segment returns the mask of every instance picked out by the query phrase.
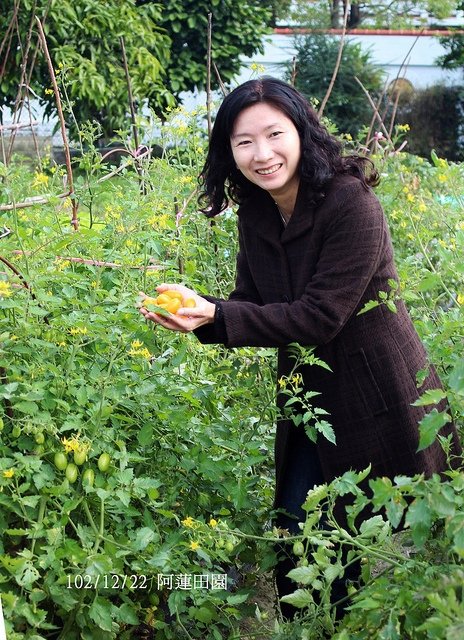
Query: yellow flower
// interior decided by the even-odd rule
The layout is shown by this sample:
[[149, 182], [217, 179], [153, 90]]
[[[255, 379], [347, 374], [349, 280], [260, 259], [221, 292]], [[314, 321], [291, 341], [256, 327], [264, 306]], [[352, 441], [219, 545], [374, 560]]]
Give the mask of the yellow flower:
[[131, 347], [134, 349], [138, 349], [143, 346], [143, 343], [139, 340], [138, 339], [131, 342]]
[[87, 327], [72, 327], [69, 329], [69, 333], [72, 335], [85, 335], [89, 332], [88, 331]]
[[151, 352], [146, 348], [141, 349], [135, 348], [137, 349], [131, 348], [128, 352], [128, 354], [132, 356], [146, 358], [144, 359], [150, 360], [152, 356]]
[[81, 444], [77, 438], [73, 436], [73, 437], [68, 440], [68, 439], [64, 437], [61, 441], [65, 450], [66, 453], [73, 452], [78, 450], [81, 448]]
[[197, 550], [200, 546], [198, 542], [194, 541], [192, 541], [189, 546], [192, 551], [193, 551]]
[[278, 380], [279, 387], [281, 388], [281, 389], [286, 387], [286, 382], [287, 384], [286, 378], [282, 377], [281, 376]]
[[3, 477], [6, 478], [11, 478], [13, 477], [15, 472], [13, 468], [9, 468], [11, 469], [4, 470], [3, 473]]
[[415, 199], [413, 194], [409, 193], [407, 195], [407, 200], [410, 202], [414, 202], [414, 198]]
[[8, 297], [12, 295], [12, 292], [10, 283], [4, 281], [0, 281], [0, 297]]
[[421, 212], [425, 212], [427, 210], [427, 206], [422, 202], [418, 205], [418, 210]]
[[54, 90], [51, 88], [46, 88], [45, 90], [45, 94], [48, 95], [52, 95], [54, 94]]
[[192, 517], [191, 516], [187, 516], [182, 522], [182, 524], [186, 527], [193, 528], [194, 526], [194, 521]]
[[217, 526], [218, 524], [217, 520], [213, 518], [211, 518], [209, 522], [209, 525], [213, 528]]
[[37, 187], [44, 186], [48, 185], [49, 177], [45, 174], [41, 172], [36, 172], [35, 175], [32, 185], [33, 187]]
[[447, 182], [448, 178], [445, 174], [439, 174], [438, 176], [438, 180], [443, 183], [446, 182]]
[[459, 305], [463, 305], [464, 303], [464, 294], [458, 294], [457, 299], [457, 303], [458, 301]]

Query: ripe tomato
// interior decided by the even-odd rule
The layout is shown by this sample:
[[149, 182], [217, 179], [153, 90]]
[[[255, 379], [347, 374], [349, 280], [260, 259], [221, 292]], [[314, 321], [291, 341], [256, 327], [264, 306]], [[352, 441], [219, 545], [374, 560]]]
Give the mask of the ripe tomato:
[[159, 306], [165, 305], [169, 303], [171, 300], [171, 298], [167, 295], [164, 293], [162, 294], [161, 294], [155, 299], [155, 303]]
[[175, 290], [168, 290], [164, 292], [164, 295], [166, 295], [170, 297], [172, 299], [177, 299], [180, 301], [182, 301], [183, 297], [181, 293], [179, 291]]
[[192, 308], [196, 307], [196, 303], [194, 299], [192, 298], [185, 298], [183, 302], [183, 307], [188, 308]]
[[54, 463], [57, 469], [62, 471], [65, 470], [68, 464], [68, 460], [66, 454], [60, 451], [55, 453], [54, 458]]
[[95, 476], [94, 470], [90, 468], [86, 468], [82, 476], [82, 484], [88, 486], [93, 486], [94, 482]]
[[83, 465], [85, 462], [87, 457], [87, 453], [85, 449], [77, 449], [74, 453], [74, 463], [79, 466]]
[[165, 306], [166, 310], [170, 313], [172, 314], [176, 314], [179, 309], [181, 308], [182, 304], [182, 303], [179, 299], [175, 298], [172, 298]]
[[103, 473], [107, 472], [109, 468], [111, 460], [110, 456], [107, 452], [103, 452], [100, 456], [98, 460], [98, 466], [99, 470]]
[[69, 483], [72, 484], [77, 481], [78, 473], [78, 467], [73, 463], [69, 463], [66, 468], [65, 475]]

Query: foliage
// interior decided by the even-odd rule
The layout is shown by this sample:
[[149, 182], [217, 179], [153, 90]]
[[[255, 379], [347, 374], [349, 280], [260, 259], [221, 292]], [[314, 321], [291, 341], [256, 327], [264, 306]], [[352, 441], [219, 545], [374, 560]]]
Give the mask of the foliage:
[[[221, 1], [201, 0], [168, 0], [164, 5], [161, 24], [169, 34], [172, 41], [171, 48], [171, 61], [168, 72], [168, 85], [171, 91], [177, 95], [182, 91], [205, 88], [206, 79], [208, 13], [212, 13], [212, 59], [219, 71], [223, 82], [229, 81], [239, 72], [241, 65], [240, 56], [251, 56], [258, 51], [263, 51], [262, 40], [271, 19], [271, 14], [268, 6], [257, 0], [225, 0]], [[218, 87], [218, 82], [213, 69], [212, 78], [213, 86]]]
[[[336, 80], [324, 113], [337, 127], [339, 131], [355, 136], [364, 125], [368, 125], [372, 118], [372, 109], [362, 88], [355, 79], [356, 76], [373, 98], [382, 92], [382, 72], [372, 61], [369, 51], [363, 51], [360, 44], [348, 41], [344, 45], [341, 62]], [[319, 34], [306, 35], [295, 38], [296, 58], [296, 71], [295, 86], [309, 99], [314, 99], [318, 102], [322, 101], [328, 88], [335, 68], [340, 45], [338, 38]], [[287, 78], [291, 79], [292, 69], [287, 67]]]
[[[440, 57], [438, 61], [444, 68], [454, 69], [464, 67], [464, 40], [461, 34], [457, 34], [449, 37], [441, 38], [441, 43], [445, 49], [448, 49], [448, 53]], [[458, 4], [458, 9], [462, 11], [464, 8], [464, 2], [461, 0]]]
[[[320, 485], [309, 491], [304, 506], [307, 518], [301, 525], [301, 534], [288, 541], [293, 545], [303, 545], [297, 566], [288, 573], [298, 588], [284, 599], [301, 611], [293, 625], [282, 625], [273, 638], [280, 639], [288, 638], [287, 627], [300, 629], [300, 635], [289, 636], [308, 640], [329, 636], [337, 640], [380, 638], [414, 640], [446, 637], [452, 639], [461, 636], [464, 623], [464, 604], [462, 598], [462, 581], [464, 574], [463, 502], [464, 479], [461, 471], [450, 472], [445, 483], [437, 475], [426, 481], [420, 476], [413, 478], [397, 477], [394, 482], [386, 478], [368, 479], [369, 469], [359, 473], [347, 472], [329, 485]], [[361, 578], [349, 585], [349, 597], [338, 603], [348, 610], [341, 624], [337, 624], [334, 605], [329, 604], [331, 593], [348, 567], [357, 563], [361, 564]], [[339, 525], [340, 517], [335, 515], [336, 504], [342, 498], [350, 503], [346, 508], [347, 524]], [[367, 506], [370, 514], [357, 524], [356, 518]], [[406, 530], [401, 533], [394, 533], [403, 520]]]
[[[433, 18], [442, 19], [447, 17], [458, 7], [460, 0], [395, 0], [386, 2], [385, 0], [366, 0], [362, 2], [351, 2], [348, 17], [348, 27], [353, 28], [361, 27], [366, 28], [386, 28], [395, 29], [411, 27], [413, 24], [417, 24], [417, 17], [422, 12], [426, 12]], [[341, 0], [314, 0], [310, 2], [303, 0], [296, 0], [292, 14], [293, 21], [301, 25], [310, 26], [314, 28], [338, 28], [342, 26], [345, 3]]]
[[[325, 632], [336, 638], [438, 638], [444, 626], [455, 639], [462, 629], [463, 475], [450, 471], [447, 482], [419, 477], [388, 480], [351, 472], [309, 493], [305, 506], [307, 517], [299, 535], [291, 537], [269, 525], [272, 514], [275, 351], [202, 345], [192, 336], [172, 334], [145, 324], [135, 307], [139, 290], [152, 294], [158, 281], [181, 281], [200, 291], [224, 295], [232, 288], [236, 247], [236, 226], [233, 211], [226, 211], [213, 225], [195, 210], [195, 177], [203, 162], [204, 133], [199, 126], [204, 114], [177, 109], [139, 135], [163, 147], [160, 159], [131, 159], [114, 175], [115, 167], [103, 164], [94, 146], [92, 126], [82, 132], [88, 150], [75, 167], [80, 226], [76, 232], [69, 225], [71, 202], [52, 195], [61, 193], [64, 170], [46, 161], [36, 168], [17, 160], [9, 166], [0, 165], [0, 204], [40, 195], [50, 198], [48, 204], [4, 212], [3, 222], [13, 233], [0, 239], [2, 253], [22, 276], [5, 265], [0, 280], [0, 581], [8, 640], [125, 639], [151, 632], [157, 640], [188, 638], [242, 640], [253, 638], [319, 640]], [[391, 295], [379, 295], [379, 303], [391, 308], [399, 294], [406, 300], [418, 330], [443, 379], [456, 425], [464, 425], [463, 312], [463, 167], [432, 154], [430, 161], [396, 151], [381, 139], [375, 157], [383, 176], [379, 191], [391, 228], [402, 287]], [[296, 622], [269, 624], [273, 604], [264, 612], [256, 604], [259, 578], [269, 582], [278, 543], [298, 552], [293, 601], [303, 613]], [[345, 564], [361, 558], [363, 582], [351, 585], [352, 607], [339, 621], [328, 599]], [[338, 495], [352, 500], [347, 527], [341, 527], [331, 516]], [[421, 447], [434, 439], [441, 419], [433, 416], [421, 425]], [[319, 366], [318, 354], [295, 348], [295, 355]], [[361, 525], [355, 516], [365, 506], [373, 513]], [[393, 533], [402, 519], [408, 527], [400, 537]], [[420, 400], [424, 405], [437, 399], [430, 394]]]
[[464, 132], [463, 125], [464, 103], [464, 85], [454, 85], [450, 86], [439, 84], [415, 90], [406, 102], [402, 104], [398, 111], [397, 121], [401, 123], [407, 123], [410, 127], [408, 147], [411, 152], [428, 158], [431, 149], [435, 149], [437, 154], [450, 160], [460, 161], [464, 159]]
[[[13, 29], [6, 41], [6, 67], [2, 79], [0, 105], [13, 106], [17, 95], [21, 67], [31, 21], [33, 30], [32, 47], [26, 66], [27, 73], [37, 41], [32, 12], [35, 6], [37, 16], [45, 18], [45, 29], [52, 60], [64, 82], [61, 87], [73, 105], [73, 114], [67, 113], [67, 123], [73, 134], [77, 134], [76, 120], [79, 125], [94, 120], [101, 126], [106, 140], [123, 127], [129, 112], [128, 90], [123, 63], [120, 37], [124, 38], [133, 95], [140, 108], [147, 105], [160, 114], [169, 106], [173, 107], [181, 92], [204, 88], [206, 84], [208, 13], [213, 15], [212, 49], [213, 59], [225, 83], [237, 74], [241, 66], [240, 55], [251, 56], [263, 47], [262, 41], [271, 20], [271, 9], [257, 0], [196, 1], [192, 0], [159, 2], [130, 0], [113, 0], [103, 3], [96, 0], [84, 0], [56, 2], [23, 0], [18, 17], [18, 29]], [[46, 115], [56, 115], [56, 106], [46, 61], [42, 55], [37, 55], [30, 86], [46, 107]], [[7, 0], [0, 17], [0, 34], [8, 35], [7, 29], [11, 22], [16, 2]], [[218, 83], [213, 69], [212, 84], [217, 87]]]
[[[170, 40], [166, 32], [160, 28], [161, 10], [159, 3], [136, 8], [135, 0], [113, 0], [103, 3], [96, 0], [84, 0], [56, 2], [23, 0], [18, 16], [19, 28], [12, 30], [10, 45], [7, 49], [6, 68], [2, 81], [2, 105], [13, 106], [20, 80], [18, 71], [25, 62], [27, 74], [35, 57], [35, 64], [29, 86], [40, 98], [48, 115], [56, 113], [56, 105], [46, 60], [42, 54], [34, 55], [38, 42], [34, 14], [45, 20], [45, 31], [52, 60], [59, 74], [66, 76], [66, 91], [72, 103], [74, 115], [80, 123], [92, 120], [98, 121], [106, 137], [110, 137], [116, 129], [123, 127], [129, 110], [128, 91], [123, 64], [120, 38], [124, 37], [134, 96], [140, 101], [147, 102], [159, 111], [175, 102], [165, 87], [164, 78], [170, 55]], [[0, 33], [5, 34], [12, 18], [15, 2], [8, 0], [0, 17]], [[33, 32], [28, 60], [23, 60], [28, 31], [32, 26]], [[67, 121], [73, 132], [77, 133], [74, 120], [68, 113]]]

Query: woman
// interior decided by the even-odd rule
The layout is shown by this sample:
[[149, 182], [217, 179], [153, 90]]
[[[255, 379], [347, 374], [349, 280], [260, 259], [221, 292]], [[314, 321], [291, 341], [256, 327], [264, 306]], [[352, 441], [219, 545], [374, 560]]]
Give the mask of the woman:
[[[294, 364], [287, 347], [291, 343], [316, 346], [315, 354], [331, 368], [305, 366], [300, 369], [305, 389], [318, 392], [317, 405], [329, 413], [327, 418], [335, 431], [336, 445], [319, 435], [316, 445], [290, 420], [278, 420], [275, 449], [276, 477], [275, 507], [283, 512], [277, 524], [294, 532], [303, 515], [301, 508], [308, 490], [323, 482], [329, 482], [349, 469], [362, 470], [371, 464], [373, 477], [437, 473], [447, 468], [446, 458], [438, 442], [418, 453], [418, 422], [429, 408], [411, 406], [425, 390], [440, 387], [440, 383], [401, 300], [394, 314], [383, 304], [362, 315], [357, 315], [367, 302], [378, 298], [379, 291], [390, 291], [389, 280], [397, 280], [390, 237], [381, 206], [370, 188], [378, 183], [378, 175], [369, 160], [356, 156], [342, 157], [340, 143], [327, 132], [306, 100], [292, 86], [271, 77], [246, 82], [227, 95], [218, 111], [201, 180], [204, 211], [211, 218], [225, 209], [231, 200], [238, 203], [239, 246], [235, 288], [227, 300], [201, 297], [181, 285], [160, 285], [158, 292], [173, 288], [196, 300], [195, 309], [181, 309], [176, 316], [165, 317], [140, 309], [145, 318], [175, 331], [194, 331], [201, 342], [240, 346], [278, 347], [278, 378], [289, 373]], [[456, 455], [461, 451], [454, 425], [448, 425], [441, 434], [451, 436]], [[281, 571], [277, 581], [281, 595], [289, 590]], [[415, 378], [419, 371], [428, 368], [428, 375], [419, 387]], [[277, 403], [282, 407], [286, 399], [280, 395]]]

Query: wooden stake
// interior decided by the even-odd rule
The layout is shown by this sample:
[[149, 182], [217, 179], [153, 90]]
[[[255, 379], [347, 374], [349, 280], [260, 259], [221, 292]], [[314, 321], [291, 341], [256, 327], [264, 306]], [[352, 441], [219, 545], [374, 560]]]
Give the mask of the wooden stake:
[[74, 192], [73, 177], [71, 162], [69, 145], [66, 132], [66, 127], [64, 118], [59, 90], [57, 82], [44, 31], [40, 20], [36, 17], [37, 24], [44, 54], [46, 58], [47, 63], [51, 79], [57, 107], [57, 111], [60, 123], [61, 131], [63, 142], [66, 165], [69, 192], [72, 202], [72, 216], [71, 223], [76, 231], [78, 228], [78, 220], [77, 215], [78, 203]]

